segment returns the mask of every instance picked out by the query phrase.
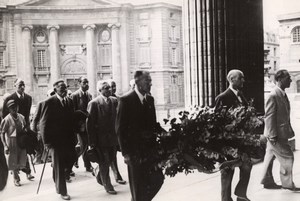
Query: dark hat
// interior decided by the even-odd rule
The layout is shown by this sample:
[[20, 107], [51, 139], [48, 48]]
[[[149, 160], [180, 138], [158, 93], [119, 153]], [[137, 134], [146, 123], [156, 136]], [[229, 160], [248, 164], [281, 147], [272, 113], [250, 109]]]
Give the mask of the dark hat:
[[57, 80], [57, 81], [53, 83], [53, 87], [56, 87], [59, 83], [64, 82], [66, 82], [62, 79], [61, 79]]
[[9, 108], [17, 104], [15, 102], [14, 100], [10, 100], [6, 103], [7, 107], [8, 108]]

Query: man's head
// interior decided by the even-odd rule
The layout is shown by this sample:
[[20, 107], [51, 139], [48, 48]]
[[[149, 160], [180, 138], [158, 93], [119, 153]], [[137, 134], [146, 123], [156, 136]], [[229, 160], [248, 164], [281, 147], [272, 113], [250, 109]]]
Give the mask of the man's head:
[[130, 89], [133, 90], [134, 90], [135, 86], [135, 79], [131, 79], [133, 80], [130, 80], [129, 85]]
[[292, 83], [291, 77], [288, 71], [284, 69], [281, 69], [277, 71], [275, 75], [275, 79], [277, 86], [284, 90], [285, 88], [289, 88], [290, 86], [291, 81]]
[[134, 77], [136, 85], [136, 86], [138, 90], [142, 95], [149, 94], [151, 90], [152, 82], [152, 81], [149, 71], [139, 70], [135, 72]]
[[67, 86], [65, 82], [63, 82], [65, 81], [61, 79], [57, 81], [56, 81], [53, 85], [55, 93], [56, 93], [61, 97], [63, 98], [67, 96]]
[[78, 80], [78, 82], [80, 86], [80, 87], [82, 90], [82, 91], [86, 92], [89, 88], [89, 82], [87, 78], [85, 77], [80, 77]]
[[97, 82], [97, 89], [103, 96], [108, 97], [111, 95], [111, 88], [109, 82], [110, 81], [105, 80], [101, 80]]
[[19, 94], [23, 94], [25, 90], [25, 84], [23, 80], [19, 78], [15, 80], [14, 86], [16, 87], [16, 90]]
[[111, 93], [112, 95], [116, 93], [116, 84], [114, 80], [111, 79], [107, 81], [109, 82], [111, 89]]
[[239, 70], [235, 69], [228, 71], [227, 79], [231, 87], [236, 90], [239, 90], [243, 88], [243, 84], [245, 81], [243, 72]]

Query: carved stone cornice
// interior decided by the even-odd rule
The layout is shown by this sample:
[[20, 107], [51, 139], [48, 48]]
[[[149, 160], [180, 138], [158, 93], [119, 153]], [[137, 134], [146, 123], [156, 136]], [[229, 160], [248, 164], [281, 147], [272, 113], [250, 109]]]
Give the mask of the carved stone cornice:
[[85, 24], [87, 25], [83, 25], [83, 29], [90, 30], [94, 30], [96, 27], [96, 25], [94, 24]]
[[47, 28], [49, 31], [55, 31], [59, 29], [60, 28], [59, 25], [48, 25]]
[[112, 30], [116, 29], [116, 30], [120, 29], [121, 25], [119, 22], [114, 24], [111, 23], [107, 25], [109, 29], [110, 27]]

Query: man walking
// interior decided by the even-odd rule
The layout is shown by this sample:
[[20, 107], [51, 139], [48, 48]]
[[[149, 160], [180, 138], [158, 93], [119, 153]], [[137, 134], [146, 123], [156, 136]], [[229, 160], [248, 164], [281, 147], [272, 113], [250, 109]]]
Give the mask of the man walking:
[[73, 117], [74, 109], [72, 100], [67, 96], [67, 86], [63, 80], [58, 80], [53, 84], [56, 94], [47, 99], [44, 103], [41, 110], [39, 125], [40, 130], [41, 134], [45, 147], [49, 150], [52, 155], [53, 179], [55, 183], [57, 193], [60, 194], [62, 199], [67, 200], [71, 199], [68, 194], [66, 184], [66, 180], [70, 173], [65, 171], [70, 170], [74, 163], [77, 157], [75, 150], [75, 135], [73, 131]]
[[99, 172], [102, 183], [107, 193], [112, 194], [117, 194], [117, 193], [111, 183], [111, 180], [109, 174], [109, 168], [112, 163], [117, 151], [116, 148], [118, 144], [117, 137], [114, 129], [115, 125], [116, 110], [117, 104], [117, 99], [111, 96], [110, 86], [108, 81], [98, 81], [97, 88], [100, 93], [98, 97], [89, 102], [87, 110], [89, 114], [87, 122], [87, 129], [89, 140], [89, 146], [96, 148], [99, 159]]
[[[29, 95], [25, 93], [25, 83], [22, 79], [18, 78], [15, 82], [14, 85], [17, 91], [7, 97], [4, 101], [3, 106], [3, 120], [9, 113], [9, 109], [8, 111], [7, 103], [9, 100], [13, 100], [17, 104], [19, 109], [18, 112], [24, 116], [26, 123], [26, 128], [29, 129], [30, 127], [30, 119], [29, 121], [30, 112], [32, 104], [32, 97]], [[31, 171], [29, 162], [28, 157], [26, 161], [26, 166], [22, 171], [27, 174], [27, 179], [30, 180], [34, 179], [34, 176], [31, 175]], [[34, 154], [32, 153], [27, 153], [30, 154]]]
[[161, 171], [153, 168], [147, 159], [143, 157], [149, 149], [153, 148], [156, 137], [153, 133], [156, 122], [156, 116], [154, 102], [154, 98], [149, 95], [151, 90], [152, 82], [149, 72], [145, 71], [136, 71], [134, 77], [136, 85], [135, 89], [120, 98], [117, 115], [116, 125], [116, 129], [119, 139], [122, 153], [128, 166], [128, 172], [132, 201], [151, 201], [155, 196], [163, 184], [164, 177]]
[[[89, 82], [87, 78], [85, 77], [80, 77], [78, 80], [80, 87], [78, 90], [73, 93], [72, 93], [71, 97], [73, 101], [75, 111], [79, 110], [87, 114], [87, 107], [88, 103], [92, 100], [92, 95], [88, 92], [89, 86]], [[81, 137], [82, 144], [81, 146], [83, 150], [82, 157], [86, 171], [89, 172], [93, 172], [93, 168], [90, 161], [89, 160], [86, 153], [88, 144], [88, 138], [86, 130], [85, 122], [83, 122], [83, 124], [78, 127], [82, 128], [80, 133], [79, 134], [80, 139]], [[78, 167], [78, 160], [75, 165], [77, 164]]]
[[[227, 79], [229, 83], [229, 88], [222, 93], [216, 97], [216, 102], [215, 111], [219, 111], [223, 109], [229, 110], [232, 107], [236, 107], [241, 105], [246, 106], [248, 105], [246, 98], [242, 94], [241, 90], [245, 81], [243, 72], [234, 68], [233, 70], [230, 70], [227, 76]], [[235, 195], [237, 195], [237, 201], [251, 201], [246, 197], [252, 166], [252, 162], [251, 164], [250, 158], [246, 157], [250, 160], [243, 160], [241, 165], [239, 166], [240, 172], [240, 178], [238, 183], [235, 189]], [[232, 180], [234, 173], [234, 169], [230, 168], [225, 168], [221, 170], [221, 197], [222, 201], [232, 201], [231, 192], [231, 186]]]
[[294, 155], [290, 145], [287, 140], [295, 136], [294, 132], [291, 126], [290, 119], [290, 104], [287, 96], [285, 92], [285, 89], [290, 87], [290, 84], [292, 81], [288, 71], [283, 69], [276, 71], [275, 78], [276, 86], [271, 93], [265, 105], [265, 124], [264, 135], [267, 139], [267, 143], [266, 152], [264, 160], [264, 167], [262, 184], [264, 184], [274, 180], [272, 176], [266, 177], [265, 176], [270, 163], [275, 155], [280, 164], [280, 177], [283, 189], [287, 189], [293, 191], [300, 191], [300, 188], [296, 187], [293, 181], [292, 168], [293, 170]]

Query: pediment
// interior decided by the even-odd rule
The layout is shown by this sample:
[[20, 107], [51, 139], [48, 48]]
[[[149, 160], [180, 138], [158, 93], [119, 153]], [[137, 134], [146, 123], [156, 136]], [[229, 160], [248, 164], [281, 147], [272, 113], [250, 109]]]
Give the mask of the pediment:
[[102, 7], [119, 6], [120, 4], [114, 2], [109, 0], [30, 0], [26, 2], [19, 5], [17, 6], [28, 7], [62, 7], [60, 8], [67, 7]]

